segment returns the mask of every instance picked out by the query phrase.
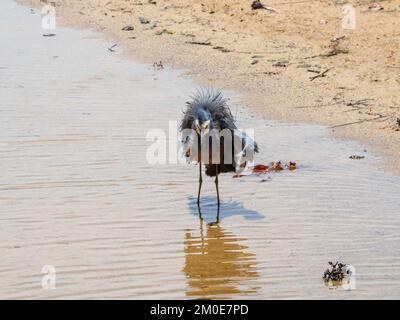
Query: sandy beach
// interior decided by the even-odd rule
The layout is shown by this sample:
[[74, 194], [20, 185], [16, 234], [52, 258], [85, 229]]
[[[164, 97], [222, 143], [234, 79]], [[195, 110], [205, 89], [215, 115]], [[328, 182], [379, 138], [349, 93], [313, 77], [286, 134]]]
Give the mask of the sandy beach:
[[[171, 1], [160, 0], [156, 1], [140, 0], [125, 1], [111, 0], [58, 0], [50, 1], [28, 0], [23, 2], [35, 6], [41, 6], [47, 3], [54, 4], [58, 14], [66, 25], [94, 28], [109, 36], [130, 55], [148, 63], [162, 60], [163, 64], [185, 69], [201, 83], [236, 90], [242, 94], [242, 102], [260, 116], [286, 121], [309, 122], [328, 125], [335, 137], [352, 138], [366, 144], [370, 150], [385, 155], [387, 160], [385, 167], [400, 172], [400, 125], [396, 122], [400, 115], [400, 1], [339, 1], [324, 1], [272, 0], [267, 2], [268, 10], [251, 8], [252, 1], [181, 0]], [[356, 12], [354, 29], [343, 29], [346, 6], [351, 4]], [[134, 29], [129, 31], [122, 30], [128, 26]]]
[[[121, 3], [112, 11], [117, 1], [69, 1], [69, 7], [56, 0], [57, 7], [66, 24], [57, 27], [53, 36], [43, 36], [40, 11], [11, 0], [0, 1], [0, 42], [5, 44], [0, 57], [0, 252], [0, 299], [389, 299], [400, 298], [400, 218], [399, 213], [400, 177], [389, 170], [381, 170], [386, 161], [360, 142], [332, 137], [331, 128], [324, 125], [291, 122], [289, 105], [306, 103], [311, 96], [303, 94], [301, 102], [290, 95], [297, 78], [287, 78], [298, 66], [270, 67], [265, 56], [256, 64], [244, 67], [250, 56], [223, 52], [208, 45], [178, 43], [187, 37], [176, 30], [188, 23], [201, 24], [206, 20], [182, 17], [182, 24], [162, 19], [161, 11], [189, 10], [184, 0], [179, 8], [164, 9], [163, 3], [135, 5], [136, 1], [124, 2], [123, 9], [134, 13], [124, 13]], [[273, 160], [296, 161], [297, 169], [236, 178], [229, 174], [220, 175], [221, 204], [220, 219], [216, 224], [216, 198], [213, 180], [205, 177], [200, 218], [196, 200], [198, 175], [196, 166], [178, 163], [150, 164], [146, 156], [150, 143], [146, 134], [155, 128], [169, 133], [169, 121], [180, 119], [188, 95], [200, 84], [225, 84], [228, 90], [238, 86], [242, 78], [241, 91], [225, 90], [240, 128], [253, 128], [260, 148], [256, 163], [266, 164]], [[340, 261], [355, 267], [350, 283], [326, 283], [321, 279], [329, 261]], [[321, 86], [329, 91], [333, 73], [310, 82], [310, 73], [300, 68], [307, 88], [322, 95]], [[262, 67], [280, 70], [278, 75], [248, 79], [249, 70]], [[370, 121], [360, 126], [345, 126], [360, 138], [378, 122]], [[215, 13], [202, 12], [200, 2], [194, 5], [194, 12], [208, 17], [222, 10], [224, 1], [215, 6]], [[348, 120], [324, 108], [334, 125]], [[136, 16], [159, 21], [159, 26], [149, 29]], [[228, 64], [237, 76], [241, 68], [248, 68], [244, 77], [228, 77]], [[266, 13], [243, 13], [243, 19], [265, 18]], [[388, 141], [398, 133], [388, 128], [379, 131]], [[48, 287], [48, 269], [56, 286]], [[272, 103], [280, 96], [282, 122], [278, 106]], [[161, 60], [165, 68], [154, 67], [153, 62]], [[134, 26], [134, 30], [119, 32], [125, 26]], [[97, 18], [102, 9], [107, 11], [102, 20]], [[260, 91], [266, 83], [273, 92]], [[219, 43], [229, 48], [229, 38]], [[381, 126], [390, 124], [389, 118], [381, 122]], [[362, 159], [351, 159], [350, 155], [361, 155]], [[272, 3], [281, 13], [285, 8]], [[283, 95], [285, 87], [291, 92]], [[193, 54], [192, 62], [186, 57]]]

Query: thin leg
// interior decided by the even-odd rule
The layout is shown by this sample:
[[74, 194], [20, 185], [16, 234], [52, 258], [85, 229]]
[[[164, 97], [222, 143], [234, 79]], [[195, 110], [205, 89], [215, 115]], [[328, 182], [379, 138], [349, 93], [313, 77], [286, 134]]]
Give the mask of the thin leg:
[[201, 231], [202, 229], [202, 223], [203, 219], [201, 209], [199, 205], [198, 206], [198, 215], [199, 219], [201, 222]]
[[217, 200], [218, 210], [220, 206], [219, 186], [218, 185], [218, 167], [220, 166], [216, 165], [216, 175], [215, 182], [217, 194]]
[[220, 211], [220, 207], [218, 204], [217, 209], [216, 222], [218, 225], [219, 221], [219, 215]]
[[199, 162], [199, 186], [198, 191], [197, 204], [199, 207], [200, 203], [200, 196], [202, 184], [202, 169], [201, 165], [202, 166], [201, 162]]

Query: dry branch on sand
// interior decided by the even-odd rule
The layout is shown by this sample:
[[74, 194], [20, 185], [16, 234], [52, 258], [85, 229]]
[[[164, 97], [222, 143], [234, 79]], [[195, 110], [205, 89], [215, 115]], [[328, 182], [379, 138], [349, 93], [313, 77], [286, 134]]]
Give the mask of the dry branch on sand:
[[325, 77], [328, 72], [332, 69], [334, 68], [329, 68], [320, 73], [315, 76], [311, 77], [310, 76], [310, 81], [312, 81], [320, 77]]
[[254, 10], [262, 9], [270, 11], [276, 13], [278, 13], [279, 12], [275, 9], [271, 7], [267, 6], [263, 4], [262, 4], [260, 0], [256, 0], [252, 2], [251, 7]]

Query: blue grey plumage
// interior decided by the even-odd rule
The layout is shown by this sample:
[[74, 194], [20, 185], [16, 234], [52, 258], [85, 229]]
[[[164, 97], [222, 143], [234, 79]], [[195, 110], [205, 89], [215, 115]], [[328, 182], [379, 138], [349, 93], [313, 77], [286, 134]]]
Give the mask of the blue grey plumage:
[[[205, 123], [209, 124], [207, 129], [211, 130], [213, 129], [222, 130], [227, 129], [231, 131], [232, 137], [235, 135], [241, 139], [243, 148], [241, 151], [245, 151], [251, 149], [252, 152], [258, 152], [258, 146], [249, 136], [237, 129], [234, 118], [227, 103], [227, 99], [225, 99], [220, 91], [209, 88], [201, 88], [196, 91], [196, 93], [191, 96], [191, 100], [186, 103], [186, 109], [180, 127], [181, 130], [190, 129], [196, 130], [197, 125], [201, 126]], [[246, 164], [245, 162], [241, 163], [242, 156], [232, 155], [232, 163], [224, 164], [223, 145], [221, 141], [220, 156], [221, 161], [217, 169], [213, 163], [205, 163], [206, 175], [210, 176], [214, 176], [218, 173], [231, 172], [236, 172], [244, 167]], [[187, 137], [185, 143], [185, 150], [188, 161], [194, 161], [190, 154], [191, 144], [197, 140]]]
[[[197, 161], [199, 164], [199, 184], [197, 202], [200, 211], [200, 197], [202, 182], [202, 161], [206, 169], [206, 175], [213, 177], [214, 175], [216, 188], [218, 208], [217, 215], [217, 222], [219, 219], [219, 214], [220, 200], [218, 182], [218, 174], [228, 172], [238, 172], [246, 167], [248, 163], [248, 155], [258, 151], [258, 146], [250, 137], [236, 128], [235, 120], [225, 99], [220, 91], [208, 88], [209, 89], [199, 89], [195, 94], [191, 96], [191, 101], [187, 102], [182, 121], [180, 127], [181, 131], [189, 131], [188, 135], [184, 137], [183, 145], [185, 155], [188, 161]], [[213, 148], [213, 143], [219, 144], [219, 148]], [[213, 153], [213, 149], [219, 149], [219, 153]], [[225, 143], [228, 148], [227, 154], [225, 154]], [[226, 141], [225, 133], [231, 141]], [[203, 155], [203, 146], [206, 152]]]
[[211, 129], [218, 129], [222, 130], [227, 128], [232, 130], [236, 128], [235, 122], [226, 100], [223, 96], [221, 92], [210, 88], [201, 88], [196, 91], [196, 93], [189, 97], [192, 99], [186, 103], [187, 108], [184, 112], [184, 116], [180, 125], [181, 130], [186, 129], [196, 129], [192, 126], [197, 118], [201, 122], [206, 121], [207, 119], [211, 120]]

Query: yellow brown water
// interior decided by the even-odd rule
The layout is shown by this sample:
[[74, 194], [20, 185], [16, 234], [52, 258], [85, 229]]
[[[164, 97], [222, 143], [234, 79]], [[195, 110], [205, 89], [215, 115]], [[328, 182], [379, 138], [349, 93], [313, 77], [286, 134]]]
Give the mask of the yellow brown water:
[[[197, 167], [178, 164], [149, 165], [145, 153], [152, 142], [145, 139], [149, 130], [158, 128], [168, 132], [169, 120], [179, 119], [187, 96], [196, 87], [191, 80], [180, 76], [180, 72], [168, 69], [160, 70], [124, 59], [119, 53], [107, 49], [113, 43], [106, 43], [92, 31], [57, 28], [55, 37], [43, 37], [39, 15], [11, 1], [0, 1], [0, 41], [4, 44], [0, 57], [0, 266], [0, 298], [76, 298], [95, 299], [104, 298], [145, 299], [172, 298], [400, 298], [400, 224], [399, 209], [400, 178], [378, 170], [381, 159], [365, 151], [359, 144], [331, 139], [325, 127], [287, 124], [252, 118], [236, 101], [233, 93], [232, 109], [241, 128], [253, 128], [261, 150], [256, 162], [264, 164], [272, 160], [296, 161], [300, 166], [297, 171], [272, 174], [266, 183], [256, 178], [232, 179], [232, 175], [221, 175], [220, 182], [222, 200], [219, 224], [215, 224], [215, 194], [213, 181], [205, 178], [201, 222], [194, 197], [197, 190]], [[356, 289], [349, 291], [326, 288], [321, 277], [330, 259], [352, 264], [356, 269]], [[56, 270], [56, 290], [45, 290], [42, 286], [42, 266], [53, 266]], [[351, 154], [366, 155], [361, 161], [348, 159]]]
[[255, 270], [255, 259], [254, 254], [246, 252], [247, 246], [241, 245], [240, 240], [244, 241], [247, 239], [240, 239], [222, 228], [219, 224], [213, 225], [207, 224], [205, 228], [202, 221], [200, 221], [200, 230], [198, 236], [189, 230], [185, 234], [185, 265], [183, 270], [188, 278], [187, 283], [189, 288], [186, 294], [190, 297], [199, 297], [203, 299], [207, 299], [217, 297], [222, 298], [229, 297], [233, 297], [237, 294], [252, 293], [257, 293], [257, 287], [245, 289], [239, 287], [244, 283], [252, 283], [250, 280], [257, 278], [258, 274]]

